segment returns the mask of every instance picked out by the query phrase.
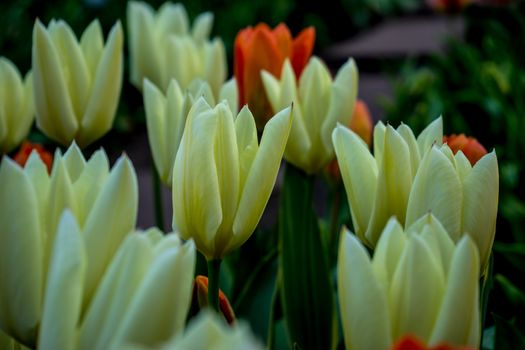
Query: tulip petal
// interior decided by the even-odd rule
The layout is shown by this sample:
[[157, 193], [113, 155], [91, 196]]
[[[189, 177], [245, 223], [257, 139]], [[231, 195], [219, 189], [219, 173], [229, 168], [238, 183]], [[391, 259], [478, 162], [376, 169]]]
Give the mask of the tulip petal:
[[234, 115], [238, 115], [239, 99], [239, 93], [237, 87], [237, 83], [235, 78], [232, 78], [222, 85], [219, 95], [218, 102], [222, 102], [223, 100], [227, 101], [231, 110]]
[[223, 41], [219, 38], [215, 38], [211, 43], [205, 43], [205, 56], [203, 62], [204, 68], [202, 72], [198, 72], [198, 75], [203, 77], [210, 85], [215, 96], [219, 95], [221, 87], [227, 77], [227, 69], [226, 52]]
[[364, 236], [370, 245], [374, 247], [384, 227], [391, 216], [395, 216], [400, 222], [405, 222], [406, 208], [412, 183], [410, 164], [410, 153], [407, 143], [390, 125], [386, 127], [384, 145], [377, 178], [377, 189], [375, 193], [375, 200], [370, 222]]
[[393, 337], [397, 339], [405, 334], [413, 334], [422, 339], [428, 339], [432, 331], [441, 303], [445, 288], [445, 272], [440, 264], [439, 258], [426, 242], [418, 234], [409, 237], [393, 277], [390, 292], [390, 303], [392, 314]]
[[475, 165], [465, 179], [463, 183], [463, 201], [462, 224], [462, 232], [467, 233], [473, 238], [479, 248], [481, 265], [484, 271], [487, 264], [494, 238], [495, 233], [498, 204], [499, 182], [498, 162], [494, 150], [480, 159]]
[[73, 142], [64, 155], [63, 160], [69, 175], [71, 182], [74, 183], [82, 173], [85, 167], [86, 162], [83, 156], [81, 151], [78, 147], [74, 141]]
[[455, 156], [454, 155], [455, 161], [456, 169], [462, 183], [466, 180], [465, 179], [472, 169], [470, 162], [466, 156], [465, 156], [461, 150], [457, 152]]
[[376, 278], [368, 254], [357, 238], [346, 231], [342, 231], [340, 240], [337, 273], [339, 289], [338, 294], [346, 348], [354, 350], [379, 349], [388, 349], [393, 341], [390, 328], [390, 318], [387, 297]]
[[201, 44], [205, 42], [209, 37], [212, 29], [214, 18], [213, 13], [209, 12], [205, 12], [198, 15], [195, 19], [193, 23], [192, 30], [192, 37], [196, 42]]
[[173, 206], [173, 227], [178, 229], [184, 239], [194, 238], [197, 249], [209, 258], [213, 256], [214, 248], [213, 239], [222, 221], [222, 215], [217, 168], [215, 164], [214, 140], [216, 136], [218, 120], [217, 115], [210, 108], [203, 98], [199, 98], [190, 111], [188, 117], [183, 137], [174, 163], [172, 192]]
[[126, 314], [114, 339], [114, 343], [129, 342], [146, 345], [161, 343], [167, 341], [174, 334], [182, 332], [190, 305], [192, 293], [195, 259], [195, 246], [191, 241], [181, 246], [172, 247], [156, 255], [128, 307]]
[[273, 109], [275, 110], [279, 108], [281, 103], [280, 98], [281, 100], [281, 88], [280, 81], [274, 76], [270, 73], [265, 70], [261, 70], [261, 77], [264, 87], [266, 95]]
[[90, 301], [102, 275], [118, 247], [126, 235], [135, 227], [138, 204], [138, 188], [136, 175], [133, 167], [128, 157], [122, 156], [116, 163], [99, 195], [96, 199], [84, 225], [84, 239], [89, 263], [86, 275], [86, 281], [84, 297], [84, 307]]
[[[50, 180], [47, 168], [43, 161], [41, 159], [36, 150], [33, 150], [24, 168], [24, 173], [29, 179], [37, 198], [37, 208], [44, 208], [49, 204], [47, 203], [50, 185]], [[40, 213], [41, 221], [42, 223], [45, 222], [45, 210], [36, 210]]]
[[157, 32], [161, 33], [163, 36], [167, 34], [173, 34], [181, 36], [189, 34], [189, 21], [188, 17], [187, 12], [184, 6], [180, 3], [174, 4], [170, 2], [166, 2], [160, 7], [158, 11], [156, 25]]
[[467, 234], [458, 242], [452, 258], [446, 290], [437, 320], [432, 334], [429, 341], [430, 347], [439, 343], [447, 343], [457, 345], [465, 345], [478, 348], [479, 344], [480, 334], [479, 295], [479, 288], [478, 281], [480, 268], [479, 257], [476, 246]]
[[[236, 216], [233, 225], [233, 230], [234, 236], [228, 249], [232, 250], [241, 245], [246, 241], [253, 232], [262, 215], [273, 189], [279, 169], [282, 157], [288, 138], [292, 124], [292, 109], [289, 107], [281, 111], [271, 118], [265, 127], [258, 150], [248, 174], [245, 185], [242, 191]], [[264, 174], [263, 178], [260, 174]]]
[[31, 184], [19, 165], [8, 158], [4, 157], [0, 166], [0, 220], [2, 227], [0, 234], [0, 276], [2, 276], [2, 288], [0, 288], [0, 328], [8, 334], [27, 344], [35, 344], [40, 319], [43, 288], [43, 236], [40, 219], [38, 215], [38, 203]]
[[415, 137], [411, 129], [405, 124], [401, 124], [397, 129], [397, 131], [403, 138], [407, 144], [409, 148], [411, 164], [411, 168], [412, 178], [414, 178], [416, 174], [419, 164], [421, 157], [419, 151], [418, 145]]
[[383, 289], [388, 290], [404, 248], [406, 240], [403, 229], [396, 218], [391, 218], [388, 222], [383, 231], [376, 247], [372, 263], [375, 274], [380, 282], [384, 284]]
[[81, 234], [71, 211], [65, 211], [59, 223], [49, 268], [47, 286], [44, 299], [44, 304], [39, 334], [38, 349], [76, 349], [77, 331], [81, 310], [84, 277], [87, 264], [87, 259]]
[[140, 286], [154, 258], [151, 240], [147, 236], [139, 233], [131, 233], [122, 243], [108, 267], [95, 293], [91, 303], [86, 311], [80, 331], [78, 348], [87, 350], [107, 348], [121, 325], [136, 292]]
[[257, 134], [256, 125], [252, 114], [247, 106], [244, 106], [239, 113], [235, 121], [235, 127], [238, 150], [240, 171], [239, 184], [239, 188], [241, 192], [244, 190], [244, 186], [254, 159], [259, 148]]
[[375, 125], [373, 134], [374, 152], [374, 157], [376, 161], [378, 167], [380, 166], [383, 156], [385, 136], [386, 130], [386, 126], [381, 122], [383, 121], [380, 121]]
[[164, 182], [171, 186], [173, 166], [175, 159], [182, 137], [186, 123], [186, 119], [189, 109], [187, 106], [184, 95], [176, 80], [171, 80], [166, 96], [167, 104], [164, 118], [165, 118], [164, 130], [158, 130], [159, 134], [150, 133], [147, 138], [158, 138], [160, 134], [165, 133], [165, 140], [163, 146], [164, 150], [163, 152], [164, 172], [168, 175]]
[[[173, 130], [168, 130], [167, 121], [171, 116], [176, 117], [177, 116], [167, 114], [167, 103], [166, 99], [160, 90], [146, 78], [143, 86], [144, 104], [149, 145], [151, 149], [151, 153], [158, 173], [161, 179], [166, 183], [173, 163], [166, 163], [167, 155], [166, 134], [169, 132], [173, 133]], [[175, 98], [180, 97], [174, 94]], [[173, 81], [170, 87], [172, 87]]]
[[99, 20], [93, 20], [90, 24], [86, 29], [82, 35], [80, 42], [80, 46], [89, 72], [89, 77], [94, 77], [96, 73], [97, 67], [104, 48], [103, 37], [101, 26]]
[[275, 39], [280, 52], [283, 54], [283, 57], [290, 57], [292, 52], [292, 37], [288, 27], [284, 23], [280, 23], [278, 26], [273, 29], [272, 33]]
[[363, 240], [367, 229], [374, 202], [374, 195], [376, 191], [378, 170], [376, 163], [367, 146], [361, 138], [349, 129], [339, 124], [333, 131], [332, 138], [335, 151], [340, 168], [346, 191], [352, 217], [354, 228], [358, 237]]
[[109, 34], [107, 42], [99, 62], [91, 90], [88, 103], [83, 116], [81, 132], [78, 136], [78, 142], [81, 147], [86, 146], [106, 133], [112, 126], [121, 91], [123, 62], [122, 56], [123, 44], [123, 34], [120, 22], [117, 22], [112, 28]]
[[68, 144], [74, 137], [78, 129], [79, 124], [74, 114], [73, 106], [69, 96], [69, 92], [63, 72], [59, 55], [49, 35], [41, 22], [37, 20], [34, 26], [33, 33], [32, 63], [33, 71], [33, 87], [34, 99], [37, 117], [37, 125], [46, 135], [54, 140], [63, 144]]
[[302, 30], [297, 36], [294, 40], [292, 46], [292, 56], [291, 60], [294, 71], [297, 77], [300, 77], [302, 72], [308, 61], [312, 53], [315, 39], [315, 31], [314, 27], [309, 27]]
[[434, 145], [438, 146], [442, 146], [443, 134], [443, 123], [441, 115], [440, 117], [436, 119], [425, 128], [420, 134], [417, 138], [417, 142], [419, 147], [420, 154], [423, 155], [427, 153], [428, 149]]
[[457, 241], [462, 233], [461, 231], [462, 193], [461, 183], [453, 165], [447, 157], [435, 147], [431, 147], [426, 153], [422, 160], [414, 181], [408, 202], [405, 227], [408, 227], [418, 219], [427, 213], [430, 212], [438, 219], [445, 228], [453, 240]]
[[[325, 150], [324, 153], [327, 157], [327, 161], [333, 157], [333, 148], [331, 136], [337, 123], [345, 124], [353, 114], [355, 103], [357, 98], [358, 82], [358, 77], [357, 68], [353, 59], [350, 58], [339, 70], [331, 87], [331, 95], [328, 109], [321, 125], [320, 136]], [[319, 130], [316, 131], [319, 135]]]

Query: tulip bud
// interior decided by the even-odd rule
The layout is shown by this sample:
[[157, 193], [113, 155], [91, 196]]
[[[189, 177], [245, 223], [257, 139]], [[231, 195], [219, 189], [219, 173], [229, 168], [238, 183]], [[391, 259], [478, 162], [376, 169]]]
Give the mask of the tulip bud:
[[13, 149], [25, 138], [26, 138], [34, 119], [34, 113], [31, 72], [27, 74], [23, 81], [18, 70], [14, 64], [4, 57], [0, 57], [0, 154], [4, 154], [9, 152]]
[[453, 135], [443, 137], [443, 143], [447, 144], [455, 155], [458, 151], [462, 151], [467, 158], [470, 162], [473, 167], [478, 160], [488, 153], [484, 146], [479, 143], [476, 139], [472, 137], [468, 137], [463, 134], [455, 135], [457, 134], [451, 134]]
[[280, 81], [264, 70], [261, 75], [268, 98], [274, 110], [279, 110], [293, 103], [294, 107], [294, 120], [284, 157], [290, 163], [310, 174], [314, 174], [328, 164], [334, 157], [334, 151], [330, 136], [337, 123], [346, 123], [346, 119], [353, 113], [357, 92], [357, 69], [353, 60], [351, 59], [341, 67], [333, 81], [327, 67], [317, 58], [313, 56], [304, 70], [298, 84], [296, 82], [296, 76], [289, 61], [285, 60]]
[[105, 46], [103, 42], [102, 30], [98, 21], [93, 21], [84, 32], [79, 41], [68, 25], [63, 21], [52, 20], [47, 28], [37, 19], [33, 31], [32, 65], [33, 69], [33, 90], [35, 103], [37, 126], [48, 137], [64, 145], [69, 145], [74, 139], [80, 147], [85, 147], [101, 137], [110, 130], [115, 116], [121, 88], [122, 76], [122, 60], [123, 32], [119, 21], [112, 27]]
[[267, 125], [259, 145], [254, 120], [249, 108], [244, 107], [235, 118], [227, 102], [221, 102], [212, 109], [203, 98], [199, 98], [191, 108], [188, 115], [184, 132], [176, 157], [173, 172], [173, 227], [177, 229], [184, 239], [193, 238], [198, 249], [208, 259], [219, 259], [245, 242], [253, 232], [262, 214], [273, 188], [292, 122], [291, 107], [287, 108], [277, 114]]
[[440, 222], [428, 213], [404, 232], [398, 221], [394, 218], [389, 220], [382, 233], [372, 259], [357, 237], [344, 230], [341, 235], [338, 268], [339, 300], [346, 347], [356, 350], [365, 349], [389, 349], [399, 339], [409, 334], [416, 336], [431, 348], [441, 343], [478, 348], [480, 336], [479, 281], [480, 264], [476, 245], [467, 234], [455, 245]]
[[[193, 287], [193, 303], [197, 305], [199, 310], [203, 309], [208, 306], [208, 278], [204, 276], [198, 275], [195, 279]], [[225, 318], [229, 325], [235, 323], [235, 315], [233, 310], [228, 299], [224, 293], [219, 288], [219, 309]]]

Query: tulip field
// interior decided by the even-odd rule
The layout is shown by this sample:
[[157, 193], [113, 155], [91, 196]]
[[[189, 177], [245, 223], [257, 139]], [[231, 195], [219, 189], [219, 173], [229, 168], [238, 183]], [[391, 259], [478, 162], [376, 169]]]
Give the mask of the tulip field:
[[[185, 2], [105, 0], [68, 0], [59, 4], [11, 1], [0, 4], [0, 110], [0, 350], [139, 349], [193, 350], [208, 349], [486, 350], [525, 349], [525, 200], [523, 162], [525, 155], [525, 2], [520, 0], [450, 1], [375, 0], [330, 2], [325, 5], [286, 0], [278, 2]], [[399, 57], [345, 57], [339, 63], [325, 55], [333, 44], [394, 18], [402, 20], [416, 15], [426, 19], [442, 17], [463, 23], [462, 36], [449, 38], [442, 51]], [[388, 98], [373, 100], [360, 89], [372, 75], [391, 79]], [[141, 225], [145, 207], [155, 214], [151, 227]]]

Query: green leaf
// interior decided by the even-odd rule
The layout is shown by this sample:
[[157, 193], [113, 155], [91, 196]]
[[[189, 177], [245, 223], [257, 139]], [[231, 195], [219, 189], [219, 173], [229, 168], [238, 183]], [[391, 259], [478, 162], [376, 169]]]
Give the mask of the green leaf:
[[310, 349], [333, 349], [334, 345], [335, 318], [334, 311], [335, 306], [327, 260], [321, 239], [317, 218], [312, 207], [314, 177], [307, 174], [287, 163], [281, 202], [279, 223], [280, 237], [280, 271], [281, 301], [291, 348]]
[[498, 273], [495, 277], [496, 282], [500, 285], [507, 299], [513, 306], [517, 310], [516, 314], [518, 314], [518, 310], [521, 311], [522, 316], [525, 309], [525, 293], [513, 284], [509, 279], [502, 275]]

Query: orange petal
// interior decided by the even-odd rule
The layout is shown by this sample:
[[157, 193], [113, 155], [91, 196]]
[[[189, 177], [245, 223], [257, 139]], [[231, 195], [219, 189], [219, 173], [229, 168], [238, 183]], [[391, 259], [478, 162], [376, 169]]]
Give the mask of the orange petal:
[[[196, 298], [200, 309], [205, 308], [208, 304], [208, 277], [200, 275], [195, 278], [194, 285], [193, 298]], [[233, 310], [225, 294], [219, 289], [219, 307], [226, 320], [229, 324], [233, 324], [235, 321], [235, 315]]]
[[253, 30], [250, 26], [238, 32], [235, 39], [234, 46], [234, 73], [238, 87], [239, 95], [239, 99], [240, 107], [246, 103], [246, 100], [244, 94], [244, 82], [245, 58], [245, 54], [247, 42], [252, 35]]
[[31, 154], [33, 150], [36, 150], [41, 159], [47, 167], [48, 173], [50, 173], [52, 166], [53, 158], [52, 154], [45, 149], [41, 144], [36, 143], [32, 143], [28, 141], [24, 141], [20, 147], [19, 151], [14, 155], [13, 160], [21, 166], [24, 167]]
[[466, 136], [463, 134], [455, 135], [457, 134], [451, 134], [453, 135], [443, 137], [443, 142], [448, 144], [448, 145], [455, 155], [460, 149], [470, 162], [472, 166], [482, 157], [488, 153], [484, 146], [479, 143], [476, 138]]
[[295, 73], [296, 77], [299, 78], [310, 57], [312, 53], [315, 39], [315, 31], [314, 27], [308, 27], [300, 32], [293, 42], [292, 48], [292, 52], [291, 63]]
[[391, 350], [474, 350], [473, 348], [467, 347], [455, 346], [443, 343], [438, 345], [434, 347], [429, 347], [423, 343], [420, 339], [413, 335], [408, 334], [404, 336], [397, 341], [391, 348]]
[[292, 37], [289, 29], [284, 23], [281, 23], [273, 30], [273, 34], [275, 38], [280, 51], [283, 57], [290, 57], [292, 52]]
[[373, 121], [370, 114], [369, 110], [365, 102], [361, 100], [357, 100], [352, 117], [349, 124], [350, 129], [356, 133], [370, 146], [372, 137], [373, 127]]

